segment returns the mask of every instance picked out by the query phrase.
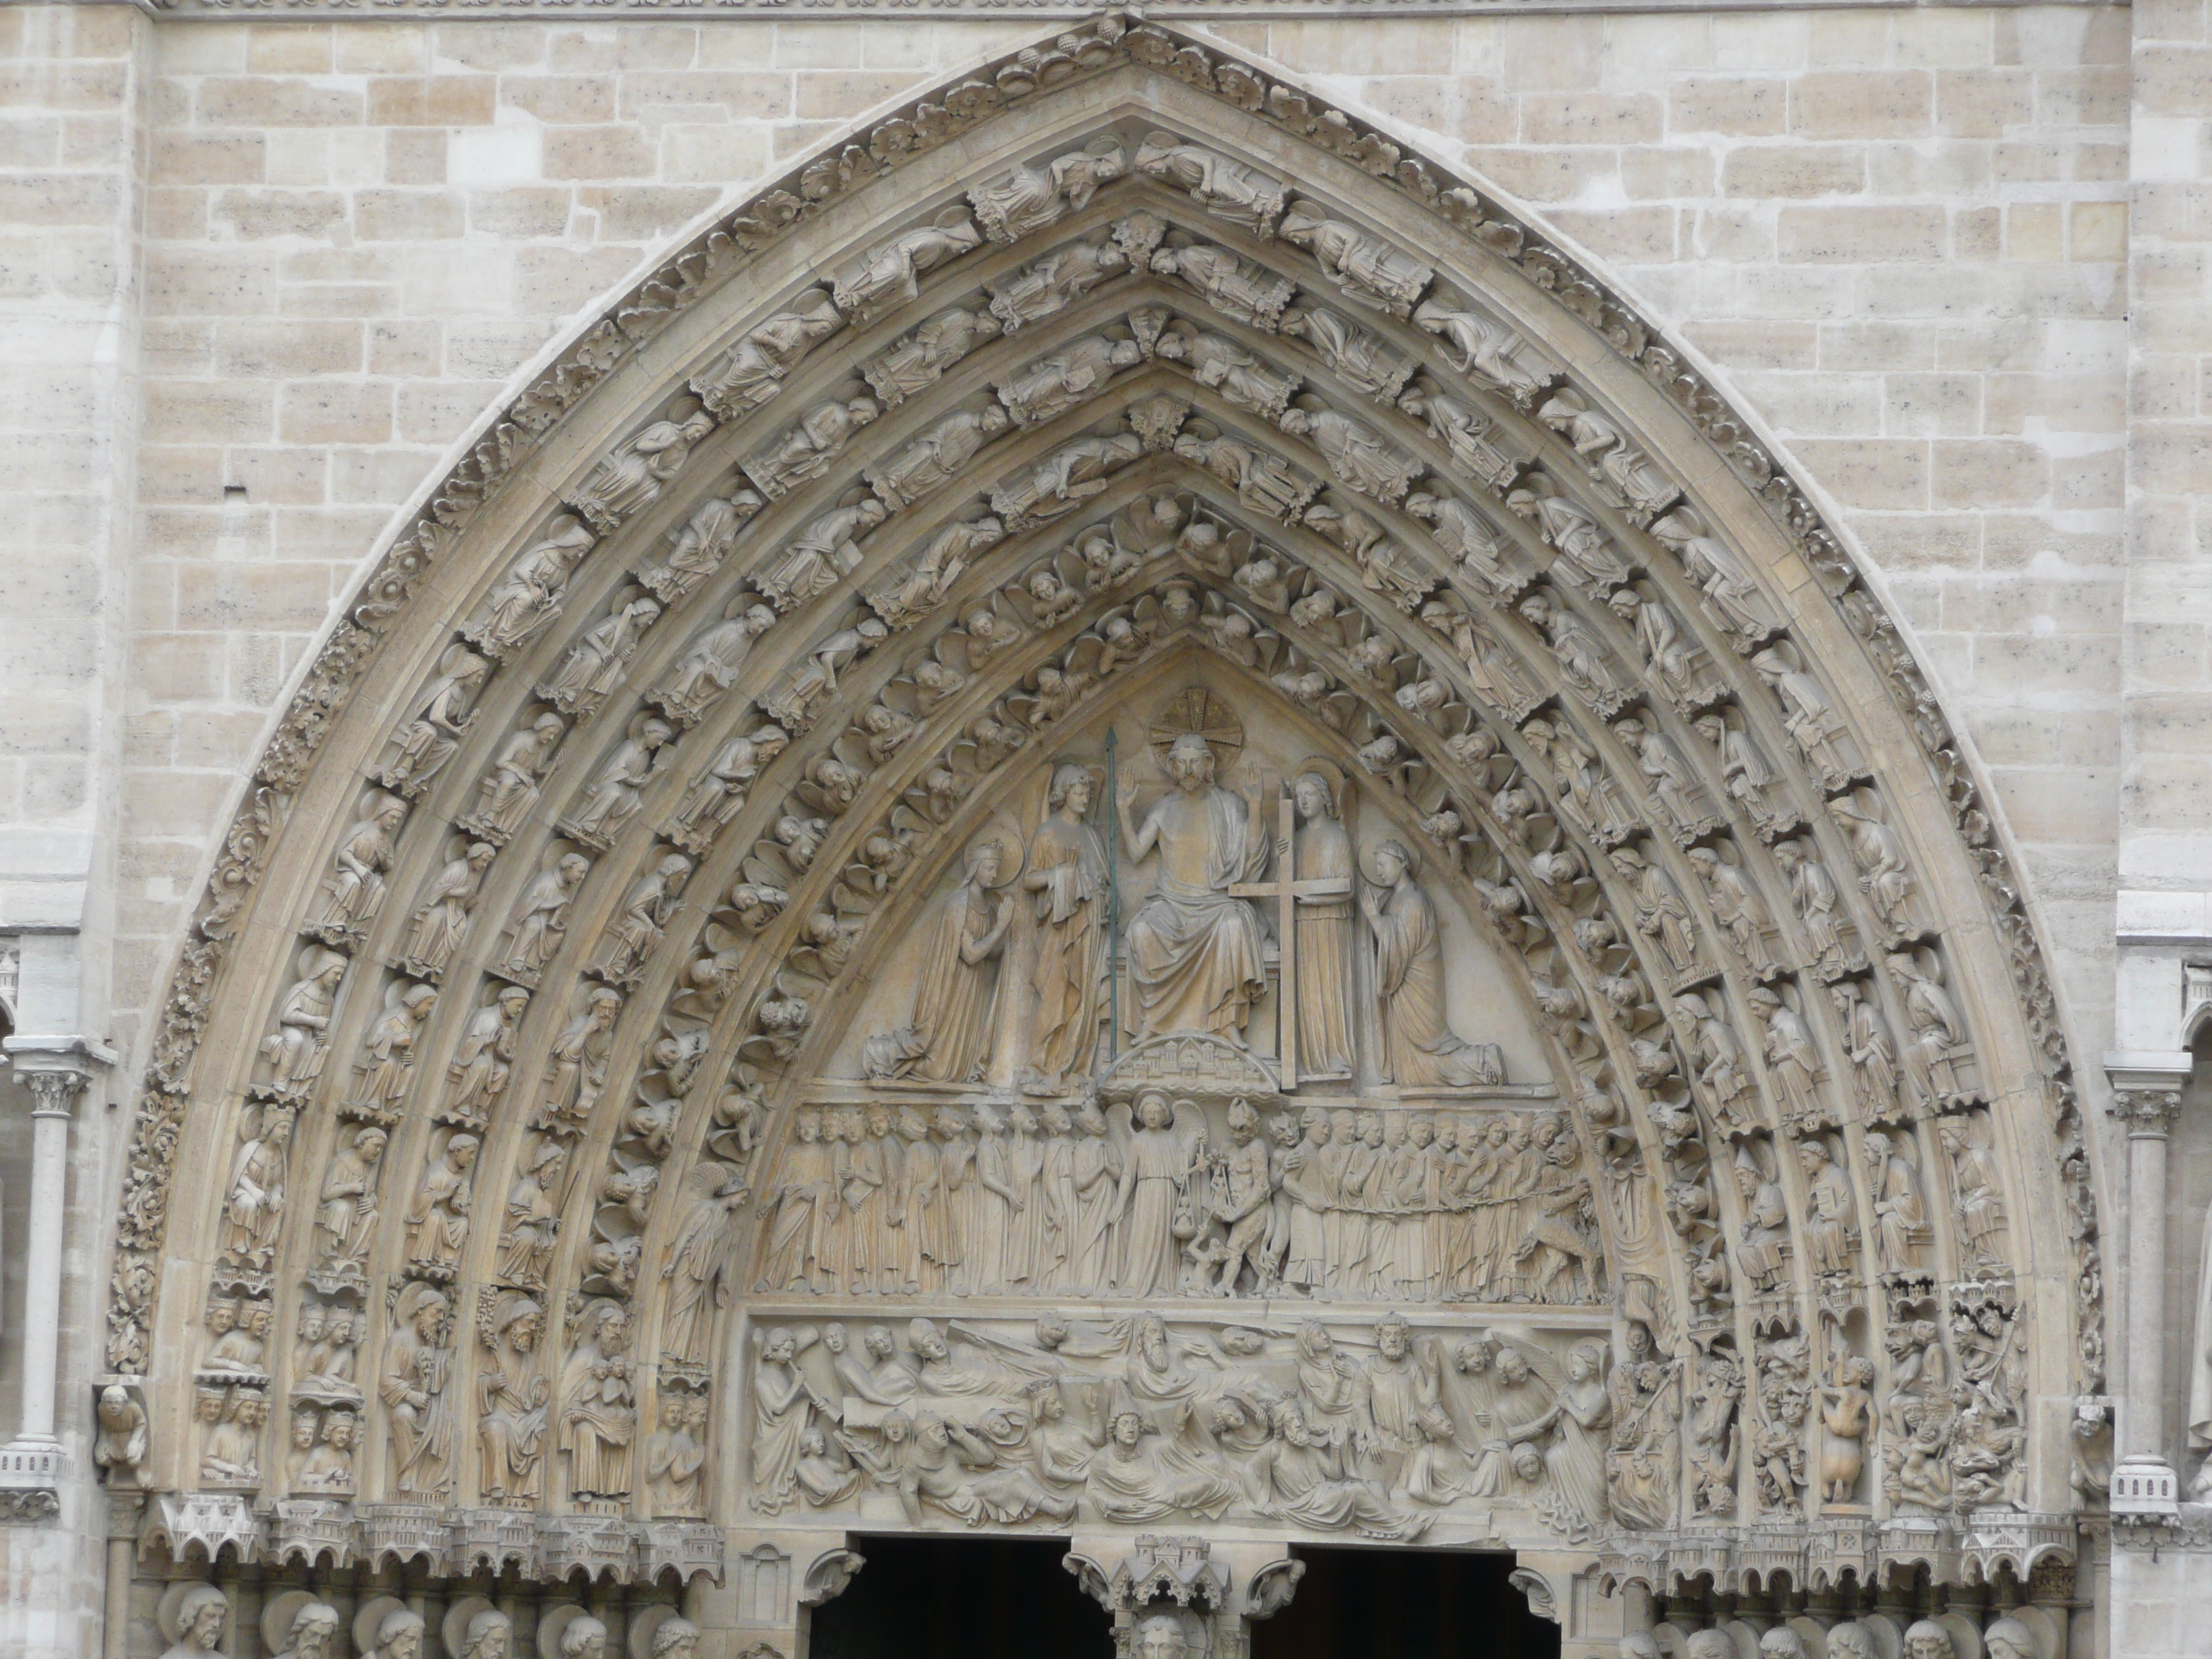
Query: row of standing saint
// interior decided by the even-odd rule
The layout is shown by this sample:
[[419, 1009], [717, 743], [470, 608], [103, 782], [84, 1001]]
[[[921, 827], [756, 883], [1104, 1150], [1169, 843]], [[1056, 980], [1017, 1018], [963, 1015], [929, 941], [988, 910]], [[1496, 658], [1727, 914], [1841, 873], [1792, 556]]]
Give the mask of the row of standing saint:
[[1193, 1105], [1155, 1093], [1140, 1097], [1125, 1128], [1096, 1105], [893, 1110], [889, 1105], [801, 1109], [775, 1183], [763, 1194], [766, 1234], [756, 1291], [839, 1295], [1288, 1295], [1389, 1300], [1587, 1304], [1603, 1291], [1602, 1251], [1578, 1140], [1558, 1112], [1418, 1115], [1311, 1108], [1266, 1121], [1242, 1102], [1231, 1109], [1227, 1145], [1209, 1143]]

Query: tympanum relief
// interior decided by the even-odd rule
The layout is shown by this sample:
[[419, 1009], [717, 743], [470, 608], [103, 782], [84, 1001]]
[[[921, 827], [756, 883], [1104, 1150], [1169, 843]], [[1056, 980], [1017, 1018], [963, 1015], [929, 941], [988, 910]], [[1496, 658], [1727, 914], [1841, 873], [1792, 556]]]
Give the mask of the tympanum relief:
[[[462, 1517], [493, 1568], [534, 1511], [570, 1553], [704, 1550], [728, 1524], [1205, 1527], [1399, 1540], [1575, 1541], [1774, 1518], [1954, 1516], [2027, 1504], [2021, 1201], [1989, 1064], [1990, 971], [1959, 931], [1964, 866], [1926, 792], [1885, 776], [1860, 674], [1802, 615], [1819, 584], [1784, 587], [1661, 431], [1595, 390], [1437, 247], [1402, 246], [1377, 216], [1146, 120], [997, 167], [732, 319], [486, 566], [417, 676], [364, 722], [343, 803], [301, 866], [230, 1069], [193, 1350], [184, 1486]], [[149, 1329], [144, 1285], [116, 1315], [125, 1349]]]

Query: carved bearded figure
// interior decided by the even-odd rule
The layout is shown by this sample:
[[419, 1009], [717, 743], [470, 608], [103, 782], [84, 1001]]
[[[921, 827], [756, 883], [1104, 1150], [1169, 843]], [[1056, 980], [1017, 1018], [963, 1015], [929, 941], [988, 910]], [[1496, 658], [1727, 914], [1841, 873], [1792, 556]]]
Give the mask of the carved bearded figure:
[[1164, 763], [1175, 788], [1138, 823], [1133, 817], [1137, 786], [1133, 778], [1123, 783], [1116, 806], [1125, 846], [1133, 865], [1159, 852], [1159, 882], [1128, 923], [1126, 938], [1145, 1037], [1173, 1031], [1206, 1031], [1242, 1044], [1243, 1025], [1266, 984], [1258, 922], [1249, 904], [1228, 890], [1237, 882], [1255, 879], [1266, 866], [1267, 846], [1255, 792], [1241, 798], [1214, 784], [1216, 757], [1203, 735], [1187, 732], [1170, 744]]

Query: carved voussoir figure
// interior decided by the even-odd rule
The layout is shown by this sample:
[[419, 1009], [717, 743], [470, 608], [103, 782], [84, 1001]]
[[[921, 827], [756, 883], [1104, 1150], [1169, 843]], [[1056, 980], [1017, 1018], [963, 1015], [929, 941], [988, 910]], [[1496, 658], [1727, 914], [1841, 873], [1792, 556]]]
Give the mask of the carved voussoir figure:
[[1533, 406], [1536, 396], [1559, 374], [1558, 368], [1540, 356], [1517, 331], [1476, 310], [1454, 308], [1437, 297], [1421, 303], [1413, 312], [1411, 319], [1425, 331], [1439, 337], [1451, 349], [1454, 368], [1487, 388], [1505, 394], [1523, 409]]
[[743, 808], [761, 769], [787, 745], [788, 738], [781, 727], [768, 724], [749, 733], [728, 739], [705, 770], [688, 788], [664, 832], [667, 839], [697, 857], [710, 850], [714, 833], [732, 822]]
[[956, 308], [933, 318], [893, 343], [884, 356], [864, 367], [861, 374], [886, 410], [934, 386], [946, 371], [986, 342], [1001, 335], [1001, 324], [986, 309]]
[[1436, 274], [1433, 269], [1372, 234], [1343, 221], [1331, 218], [1316, 205], [1301, 198], [1292, 204], [1285, 214], [1278, 231], [1282, 239], [1310, 252], [1330, 280], [1351, 302], [1405, 319]]
[[1008, 410], [994, 403], [977, 408], [956, 410], [931, 425], [896, 454], [864, 473], [872, 489], [889, 508], [902, 508], [957, 478], [981, 450], [1009, 425]]
[[545, 967], [564, 940], [571, 906], [591, 868], [591, 861], [579, 852], [557, 850], [548, 865], [538, 872], [520, 897], [493, 971], [526, 988], [535, 988]]
[[1184, 365], [1200, 386], [1218, 392], [1226, 402], [1271, 420], [1281, 415], [1300, 384], [1296, 377], [1284, 374], [1228, 337], [1182, 325], [1161, 335], [1153, 350], [1158, 358]]
[[1099, 188], [1123, 176], [1127, 165], [1121, 141], [1110, 134], [1092, 140], [1080, 150], [1068, 152], [1042, 163], [1022, 165], [967, 191], [975, 220], [992, 241], [1010, 245], [1055, 223], [1066, 215], [1085, 209]]
[[1559, 393], [1544, 402], [1538, 416], [1547, 425], [1567, 438], [1589, 467], [1589, 473], [1617, 506], [1627, 510], [1638, 523], [1647, 523], [1680, 498], [1680, 489], [1643, 451], [1629, 443], [1612, 418], [1590, 407], [1579, 394]]
[[1129, 254], [1115, 240], [1104, 239], [1093, 242], [1076, 241], [1052, 252], [1008, 276], [988, 282], [991, 312], [1006, 334], [1059, 313], [1108, 280], [1129, 270]]
[[991, 495], [992, 510], [1010, 532], [1029, 528], [1072, 511], [1107, 488], [1108, 476], [1139, 459], [1145, 452], [1142, 441], [1132, 433], [1122, 432], [1078, 439], [1055, 448], [1028, 471], [1001, 484]]
[[410, 1057], [420, 1030], [435, 1004], [437, 994], [434, 986], [398, 978], [386, 988], [384, 1007], [362, 1039], [362, 1054], [355, 1063], [356, 1081], [348, 1107], [386, 1123], [398, 1120], [410, 1090], [415, 1071]]
[[386, 875], [395, 857], [395, 837], [409, 811], [408, 803], [398, 795], [374, 788], [362, 795], [356, 819], [346, 830], [333, 856], [331, 870], [322, 883], [316, 907], [301, 930], [326, 944], [345, 946], [357, 943], [382, 909], [387, 892]]
[[322, 1073], [330, 1048], [328, 1031], [339, 986], [351, 964], [339, 951], [311, 945], [301, 951], [295, 963], [298, 976], [280, 998], [270, 1030], [258, 1044], [263, 1066], [256, 1090], [285, 1099], [307, 1094]]
[[470, 916], [476, 908], [485, 872], [498, 852], [489, 842], [456, 842], [454, 854], [431, 882], [412, 917], [410, 934], [399, 963], [405, 972], [434, 981], [441, 980], [465, 935]]
[[884, 522], [889, 510], [879, 500], [864, 498], [818, 515], [762, 568], [755, 584], [779, 612], [789, 612], [836, 586], [861, 562], [859, 539]]
[[830, 398], [815, 405], [762, 451], [744, 461], [745, 472], [769, 500], [776, 500], [799, 485], [823, 477], [860, 428], [873, 422], [881, 413], [880, 405], [871, 397]]
[[415, 704], [411, 715], [391, 736], [374, 781], [411, 800], [419, 798], [458, 750], [476, 718], [471, 708], [491, 667], [485, 659], [460, 644], [451, 645], [440, 659], [438, 675]]
[[1261, 238], [1271, 237], [1285, 206], [1286, 188], [1281, 180], [1214, 151], [1163, 131], [1148, 132], [1134, 158], [1139, 171], [1178, 185], [1212, 216], [1232, 222]]
[[980, 246], [984, 239], [965, 211], [955, 209], [942, 215], [938, 223], [914, 228], [885, 240], [838, 271], [832, 288], [836, 305], [853, 321], [864, 325], [919, 296], [921, 277], [948, 260]]
[[460, 633], [493, 660], [505, 662], [561, 613], [560, 599], [570, 577], [598, 539], [591, 528], [562, 514], [549, 526], [546, 536], [526, 550], [489, 594]]
[[1175, 441], [1175, 453], [1195, 464], [1235, 490], [1240, 505], [1285, 524], [1293, 523], [1320, 489], [1319, 481], [1296, 470], [1282, 457], [1227, 433], [1196, 429], [1182, 433]]
[[560, 832], [583, 847], [599, 852], [610, 848], [641, 807], [644, 792], [673, 766], [676, 732], [671, 724], [654, 716], [635, 717], [627, 732], [593, 775], [572, 813], [558, 821]]
[[451, 1304], [445, 1292], [416, 1279], [401, 1287], [392, 1304], [391, 1329], [386, 1340], [377, 1385], [390, 1432], [392, 1489], [408, 1501], [441, 1500], [450, 1486], [453, 1427], [451, 1396]]
[[1293, 407], [1285, 410], [1278, 423], [1285, 433], [1307, 438], [1317, 449], [1340, 483], [1358, 493], [1394, 506], [1403, 501], [1409, 488], [1425, 471], [1420, 461], [1395, 449], [1372, 428], [1323, 404], [1310, 408]]
[[1151, 256], [1150, 268], [1155, 274], [1178, 277], [1226, 315], [1267, 332], [1275, 331], [1297, 291], [1293, 282], [1215, 245], [1195, 242], [1162, 248]]
[[689, 387], [718, 421], [732, 422], [766, 403], [778, 392], [789, 375], [817, 344], [844, 325], [830, 293], [815, 288], [799, 295], [789, 310], [776, 313], [744, 336], [709, 367], [690, 379]]
[[1018, 427], [1029, 428], [1059, 417], [1103, 391], [1115, 374], [1138, 365], [1143, 356], [1136, 341], [1091, 335], [1079, 337], [1024, 367], [995, 388], [1005, 411]]
[[586, 1304], [574, 1343], [560, 1374], [558, 1447], [569, 1454], [568, 1482], [570, 1496], [581, 1500], [627, 1498], [630, 1492], [636, 1415], [629, 1345], [632, 1316], [620, 1303], [605, 1297]]
[[686, 463], [695, 446], [715, 428], [714, 416], [702, 409], [678, 419], [658, 419], [613, 448], [563, 501], [603, 537], [654, 503]]
[[775, 614], [768, 605], [732, 601], [722, 619], [696, 635], [680, 658], [647, 695], [681, 728], [688, 731], [697, 724], [734, 685], [757, 641], [775, 623]]
[[495, 847], [503, 847], [527, 819], [540, 799], [542, 781], [550, 768], [567, 728], [561, 716], [546, 709], [510, 736], [480, 781], [477, 810], [456, 820], [456, 828]]
[[744, 526], [764, 505], [759, 495], [750, 489], [738, 489], [726, 497], [708, 497], [682, 526], [667, 532], [667, 551], [662, 559], [639, 566], [635, 572], [637, 582], [668, 606], [678, 605], [715, 572], [735, 545]]
[[574, 642], [551, 677], [538, 689], [538, 695], [563, 714], [591, 714], [620, 682], [629, 659], [663, 611], [660, 601], [634, 588], [617, 593], [608, 614]]

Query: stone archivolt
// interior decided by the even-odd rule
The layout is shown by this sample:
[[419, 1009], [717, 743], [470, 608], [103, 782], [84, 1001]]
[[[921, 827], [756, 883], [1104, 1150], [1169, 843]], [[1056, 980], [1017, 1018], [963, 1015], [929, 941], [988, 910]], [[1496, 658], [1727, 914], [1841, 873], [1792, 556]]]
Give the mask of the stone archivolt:
[[[694, 1571], [717, 1565], [716, 1522], [784, 1510], [992, 1524], [1174, 1517], [1326, 1534], [1566, 1539], [1652, 1581], [1732, 1563], [1746, 1522], [1797, 1524], [1796, 1573], [2004, 1553], [2033, 1514], [2072, 1506], [2038, 1402], [2100, 1382], [2094, 1218], [2048, 990], [1967, 778], [1898, 637], [1800, 497], [1714, 398], [1580, 272], [1380, 138], [1169, 33], [1105, 21], [892, 121], [688, 250], [509, 412], [372, 583], [284, 724], [219, 867], [142, 1106], [111, 1317], [112, 1366], [152, 1376], [148, 1486], [276, 1500], [276, 1548]], [[1328, 1041], [1329, 993], [1259, 921], [1286, 879], [1275, 832], [1316, 820], [1297, 787], [1206, 809], [1237, 826], [1237, 868], [1163, 930], [1122, 909], [1122, 1040], [1188, 1037], [1188, 1066], [1147, 1080], [1097, 1053], [1102, 949], [1062, 945], [1059, 1037], [1012, 1054], [973, 1000], [1033, 994], [1031, 893], [1048, 773], [1074, 764], [1102, 812], [1061, 814], [1066, 892], [1121, 830], [1095, 777], [1109, 723], [1138, 731], [1194, 688], [1304, 749], [1361, 820], [1346, 867], [1298, 861], [1360, 947], [1389, 1038]], [[1518, 993], [1485, 1018], [1530, 1030], [1553, 1079], [1501, 1079], [1495, 1053], [1413, 1000], [1437, 908], [1474, 917]], [[982, 1172], [1011, 1166], [1040, 1203], [1089, 1142], [1116, 1184], [1111, 1213], [1061, 1203], [1051, 1249]], [[856, 1027], [868, 990], [940, 916], [952, 954], [888, 1030]], [[1146, 1023], [1194, 983], [1212, 1035]], [[963, 177], [939, 141], [959, 129], [1003, 163]], [[948, 1341], [932, 1315], [1025, 1296]], [[1302, 1075], [1260, 1006], [1296, 1007]], [[1209, 767], [1251, 784], [1211, 714]]]

